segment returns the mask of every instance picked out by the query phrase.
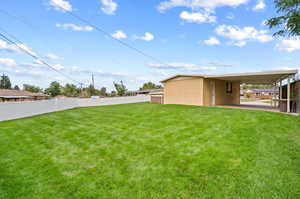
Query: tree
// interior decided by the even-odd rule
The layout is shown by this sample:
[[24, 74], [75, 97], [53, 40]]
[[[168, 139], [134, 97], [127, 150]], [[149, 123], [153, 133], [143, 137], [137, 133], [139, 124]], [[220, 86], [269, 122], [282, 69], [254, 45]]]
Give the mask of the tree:
[[144, 83], [142, 87], [141, 86], [140, 90], [155, 89], [159, 89], [163, 87], [161, 85], [157, 85], [151, 82], [146, 82], [148, 83]]
[[117, 95], [116, 91], [111, 91], [110, 96], [113, 97]]
[[4, 74], [0, 77], [0, 89], [11, 89], [11, 83], [9, 77]]
[[119, 81], [121, 82], [119, 83], [114, 82], [114, 86], [116, 90], [118, 95], [120, 96], [124, 96], [127, 90], [125, 84], [124, 86], [123, 81]]
[[63, 89], [63, 95], [67, 96], [68, 97], [78, 97], [80, 93], [80, 89], [76, 87], [77, 86], [73, 84], [69, 84], [67, 83]]
[[107, 96], [107, 91], [106, 87], [102, 87], [100, 90], [100, 95], [103, 96]]
[[23, 84], [23, 90], [35, 93], [39, 93], [43, 92], [43, 89], [37, 86], [27, 84]]
[[15, 85], [14, 88], [14, 90], [20, 90], [19, 86], [17, 85]]
[[86, 89], [88, 93], [89, 96], [94, 96], [99, 95], [99, 91], [97, 89], [96, 90], [92, 84], [91, 85], [90, 84], [88, 88], [86, 88]]
[[59, 83], [55, 81], [51, 83], [49, 89], [48, 87], [45, 91], [45, 93], [51, 95], [53, 97], [54, 97], [61, 94], [61, 87]]
[[270, 89], [274, 87], [273, 85], [260, 85], [246, 84], [242, 84], [241, 87], [241, 89]]
[[274, 33], [274, 36], [278, 35], [279, 36], [300, 36], [300, 1], [298, 0], [275, 0], [275, 6], [277, 10], [277, 13], [283, 13], [283, 15], [269, 19], [266, 23], [269, 27], [270, 28], [278, 27], [281, 29], [280, 30]]

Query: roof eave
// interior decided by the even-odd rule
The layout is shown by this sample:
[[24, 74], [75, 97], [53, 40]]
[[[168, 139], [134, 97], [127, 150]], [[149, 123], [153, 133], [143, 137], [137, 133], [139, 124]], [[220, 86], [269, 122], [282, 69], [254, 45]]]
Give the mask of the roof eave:
[[227, 77], [231, 77], [242, 76], [240, 77], [247, 76], [253, 76], [274, 75], [281, 75], [279, 74], [286, 75], [294, 75], [298, 73], [298, 70], [282, 70], [278, 71], [262, 72], [258, 72], [242, 73], [225, 74], [223, 75], [206, 75], [205, 78], [218, 78]]
[[172, 79], [179, 77], [200, 77], [204, 78], [206, 76], [202, 75], [198, 75], [194, 74], [196, 75], [190, 74], [176, 74], [178, 75], [174, 75], [170, 77], [160, 81], [160, 83], [164, 83]]

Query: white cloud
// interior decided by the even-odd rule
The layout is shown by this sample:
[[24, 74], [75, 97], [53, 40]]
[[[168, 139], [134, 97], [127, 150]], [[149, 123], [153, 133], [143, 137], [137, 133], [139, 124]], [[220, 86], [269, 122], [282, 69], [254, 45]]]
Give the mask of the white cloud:
[[53, 7], [56, 10], [64, 12], [69, 11], [69, 12], [73, 10], [72, 7], [72, 6], [68, 1], [64, 0], [50, 0], [49, 3], [49, 5]]
[[200, 67], [200, 70], [205, 71], [212, 71], [218, 69], [216, 67], [212, 66], [203, 66], [205, 67]]
[[0, 58], [0, 65], [11, 66], [16, 66], [17, 65], [15, 61], [13, 59], [9, 58]]
[[59, 64], [54, 64], [56, 65], [52, 65], [53, 68], [57, 70], [61, 70], [65, 69], [65, 67]]
[[227, 19], [232, 20], [236, 17], [232, 14], [234, 13], [229, 13], [226, 17]]
[[35, 61], [34, 59], [34, 64], [40, 65], [44, 65], [42, 61], [37, 59]]
[[157, 69], [151, 72], [155, 75], [155, 77], [159, 76], [168, 77], [166, 76], [171, 76], [171, 74], [169, 73], [170, 72], [162, 69]]
[[33, 63], [23, 63], [19, 64], [19, 66], [24, 67], [29, 67], [44, 68], [45, 67], [43, 63], [41, 62], [43, 61], [38, 60], [34, 60]]
[[[24, 50], [32, 55], [36, 56], [37, 54], [30, 48], [25, 44], [18, 44], [18, 46]], [[15, 50], [15, 51], [24, 52], [22, 51], [18, 48], [14, 46]]]
[[[281, 67], [283, 68], [279, 68], [279, 70], [299, 70], [300, 72], [300, 67]], [[278, 71], [278, 68], [277, 69]]]
[[207, 40], [204, 40], [204, 43], [207, 45], [213, 46], [214, 45], [219, 45], [220, 43], [220, 41], [215, 37], [211, 37]]
[[228, 64], [217, 61], [210, 61], [212, 62], [208, 62], [207, 65], [217, 67], [233, 67], [233, 65], [232, 64]]
[[195, 64], [190, 63], [186, 63], [174, 62], [175, 63], [157, 64], [148, 64], [148, 66], [157, 69], [162, 74], [169, 74], [164, 70], [175, 70], [192, 71], [210, 71], [215, 70], [218, 68], [215, 66], [201, 66], [201, 67]]
[[273, 40], [272, 36], [268, 34], [268, 30], [258, 30], [254, 27], [248, 26], [241, 28], [237, 26], [225, 25], [219, 25], [215, 30], [216, 33], [221, 36], [231, 39], [233, 45], [240, 46], [245, 46], [248, 41], [257, 41], [263, 43]]
[[117, 10], [118, 4], [112, 0], [101, 0], [102, 6], [101, 10], [105, 13], [109, 15], [114, 15], [116, 10]]
[[126, 33], [125, 33], [121, 30], [117, 30], [115, 33], [111, 34], [112, 37], [116, 39], [126, 39], [127, 37]]
[[147, 65], [153, 68], [160, 69], [179, 69], [190, 70], [194, 70], [198, 68], [198, 66], [194, 64], [188, 63], [182, 63], [177, 62], [173, 63], [159, 64], [149, 64]]
[[199, 12], [193, 12], [183, 11], [182, 13], [181, 11], [180, 18], [183, 20], [189, 23], [209, 23], [216, 22], [216, 16], [212, 16], [210, 11], [204, 11], [203, 13]]
[[280, 43], [277, 44], [275, 48], [278, 50], [283, 51], [292, 52], [298, 50], [300, 50], [300, 37], [296, 38], [288, 39], [285, 39], [281, 40]]
[[90, 26], [80, 26], [73, 24], [56, 24], [56, 27], [68, 30], [68, 29], [70, 30], [77, 31], [81, 31], [90, 32], [94, 30], [94, 28]]
[[32, 55], [36, 56], [36, 53], [30, 48], [25, 44], [16, 44], [20, 47], [16, 47], [18, 46], [12, 44], [8, 44], [6, 41], [0, 40], [0, 50], [5, 50], [11, 52], [16, 52], [21, 53], [19, 52], [25, 53], [19, 48], [21, 48], [25, 51], [31, 54]]
[[15, 52], [20, 50], [15, 46], [11, 44], [8, 44], [6, 41], [0, 40], [0, 49], [3, 50]]
[[122, 78], [127, 76], [129, 75], [125, 73], [113, 72], [105, 72], [101, 70], [97, 70], [99, 71], [94, 72], [94, 74], [99, 76], [106, 77], [111, 77]]
[[147, 32], [143, 35], [145, 36], [135, 36], [134, 39], [139, 40], [141, 40], [150, 41], [154, 39], [154, 35], [151, 33]]
[[8, 67], [2, 67], [0, 64], [0, 70], [8, 73], [14, 73], [15, 75], [24, 76], [28, 76], [32, 77], [33, 76], [38, 78], [39, 77], [45, 77], [45, 73], [40, 71], [26, 71], [14, 68]]
[[80, 67], [76, 66], [63, 66], [59, 64], [52, 66], [58, 70], [63, 70], [68, 72], [72, 72], [77, 75], [78, 74], [89, 74], [87, 75], [94, 74], [95, 76], [108, 77], [114, 77], [119, 78], [127, 76], [128, 75], [120, 72], [106, 72], [101, 70], [93, 71], [95, 70], [84, 69]]
[[57, 55], [53, 53], [48, 53], [44, 56], [48, 59], [54, 60], [58, 60], [63, 59]]
[[236, 46], [241, 47], [245, 46], [247, 44], [246, 41], [238, 41], [236, 42], [232, 42], [232, 45]]
[[257, 11], [265, 9], [266, 5], [264, 1], [265, 0], [258, 0], [257, 4], [252, 8], [254, 9], [252, 10]]
[[158, 9], [160, 12], [164, 12], [166, 10], [177, 7], [185, 7], [193, 9], [193, 10], [201, 8], [208, 8], [213, 10], [214, 9], [217, 7], [228, 6], [235, 7], [248, 2], [248, 0], [170, 0], [162, 2], [161, 2], [158, 7]]

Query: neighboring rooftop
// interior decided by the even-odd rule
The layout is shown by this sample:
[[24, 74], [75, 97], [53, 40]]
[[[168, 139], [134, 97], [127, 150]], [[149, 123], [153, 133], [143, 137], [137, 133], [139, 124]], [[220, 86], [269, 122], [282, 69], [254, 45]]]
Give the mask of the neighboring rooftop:
[[0, 97], [11, 98], [21, 98], [38, 97], [48, 97], [50, 96], [42, 93], [33, 93], [28, 91], [18, 90], [2, 89], [0, 89]]
[[144, 94], [147, 94], [157, 92], [162, 92], [163, 90], [163, 88], [159, 88], [161, 89], [148, 89], [133, 91], [127, 91], [127, 93]]
[[277, 88], [271, 88], [267, 89], [249, 89], [255, 92], [279, 92], [279, 89]]

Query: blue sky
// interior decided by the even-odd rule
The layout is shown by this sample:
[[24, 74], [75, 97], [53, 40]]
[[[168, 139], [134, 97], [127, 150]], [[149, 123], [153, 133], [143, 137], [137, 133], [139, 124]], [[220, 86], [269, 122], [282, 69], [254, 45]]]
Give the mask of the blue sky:
[[[133, 0], [126, 1], [114, 0], [34, 0], [27, 1], [10, 0], [2, 0], [0, 8], [1, 23], [0, 32], [5, 34], [4, 30], [20, 39], [23, 43], [18, 42], [20, 45], [54, 66], [58, 70], [85, 84], [89, 84], [91, 80], [91, 73], [95, 74], [96, 88], [104, 86], [113, 89], [113, 81], [123, 80], [130, 90], [138, 89], [145, 81], [152, 81], [157, 83], [162, 79], [173, 74], [184, 73], [210, 74], [299, 68], [300, 42], [299, 38], [272, 38], [272, 32], [262, 23], [267, 19], [276, 15], [273, 2], [269, 0], [153, 0], [149, 1]], [[14, 84], [21, 85], [25, 83], [47, 87], [51, 81], [58, 81], [63, 84], [72, 82], [59, 74], [52, 71], [26, 55], [13, 46], [0, 39], [0, 72], [8, 74]], [[112, 36], [160, 60], [157, 62], [141, 55], [123, 46], [89, 26], [70, 16], [66, 11], [70, 11], [97, 26], [102, 28]]]

